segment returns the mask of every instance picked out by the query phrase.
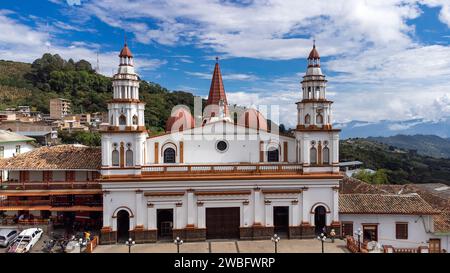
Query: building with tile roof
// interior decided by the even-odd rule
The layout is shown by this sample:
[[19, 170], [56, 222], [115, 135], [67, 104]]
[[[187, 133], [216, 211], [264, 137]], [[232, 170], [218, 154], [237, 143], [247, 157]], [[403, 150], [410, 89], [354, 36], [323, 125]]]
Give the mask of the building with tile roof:
[[[429, 246], [430, 252], [438, 252], [444, 249], [448, 251], [450, 247], [450, 199], [448, 195], [448, 186], [441, 184], [416, 184], [394, 185], [372, 185], [354, 178], [346, 177], [340, 182], [340, 195], [339, 204], [343, 235], [348, 235], [358, 229], [370, 228], [376, 231], [377, 241], [390, 245], [400, 247], [408, 247]], [[408, 230], [408, 239], [397, 239], [397, 224]]]
[[101, 186], [98, 181], [101, 164], [101, 149], [96, 147], [89, 147], [75, 144], [73, 145], [45, 146], [13, 157], [0, 160], [0, 169], [9, 173], [8, 178], [0, 181], [0, 211], [3, 211], [9, 221], [13, 221], [13, 216], [21, 214], [26, 219], [30, 214], [35, 219], [52, 219], [54, 224], [74, 223], [78, 213], [87, 213], [92, 219], [92, 225], [101, 225], [102, 205], [102, 193]]

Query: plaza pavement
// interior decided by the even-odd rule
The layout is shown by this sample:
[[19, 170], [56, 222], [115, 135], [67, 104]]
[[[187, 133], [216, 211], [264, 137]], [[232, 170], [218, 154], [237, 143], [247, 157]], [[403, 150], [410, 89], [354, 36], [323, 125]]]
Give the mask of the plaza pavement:
[[[274, 253], [274, 245], [272, 241], [268, 240], [241, 241], [237, 240], [224, 240], [222, 241], [190, 242], [180, 246], [180, 253]], [[316, 239], [304, 239], [300, 240], [293, 239], [289, 240], [281, 240], [278, 244], [278, 253], [321, 253], [321, 243]], [[176, 253], [177, 249], [173, 242], [157, 242], [159, 243], [141, 244], [137, 244], [131, 248], [131, 253]], [[348, 253], [344, 240], [337, 239], [333, 244], [330, 240], [324, 243], [324, 253]], [[114, 245], [100, 245], [95, 248], [94, 253], [128, 253], [128, 246], [116, 244]]]

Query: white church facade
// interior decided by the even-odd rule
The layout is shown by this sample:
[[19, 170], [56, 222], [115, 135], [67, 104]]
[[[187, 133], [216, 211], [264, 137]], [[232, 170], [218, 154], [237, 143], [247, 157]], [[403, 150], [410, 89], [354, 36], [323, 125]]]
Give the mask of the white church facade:
[[270, 126], [262, 113], [255, 109], [248, 109], [238, 113], [228, 105], [218, 62], [216, 62], [206, 108], [196, 121], [187, 108], [177, 108], [167, 122], [166, 134], [149, 137], [144, 126], [144, 105], [139, 100], [139, 85], [133, 66], [133, 57], [126, 44], [120, 54], [120, 64], [118, 72], [113, 78], [114, 98], [108, 105], [110, 119], [108, 128], [102, 132], [102, 152], [101, 183], [104, 195], [103, 227], [101, 233], [102, 243], [111, 243], [124, 240], [131, 236], [138, 242], [150, 242], [178, 236], [188, 241], [223, 238], [258, 239], [269, 238], [275, 233], [291, 238], [311, 238], [318, 232], [334, 229], [339, 233], [339, 182], [342, 177], [338, 167], [339, 130], [331, 127], [331, 102], [326, 99], [326, 80], [320, 68], [320, 59], [315, 45], [308, 58], [308, 68], [302, 82], [303, 97], [297, 104], [298, 125], [293, 136], [279, 134], [276, 125]]

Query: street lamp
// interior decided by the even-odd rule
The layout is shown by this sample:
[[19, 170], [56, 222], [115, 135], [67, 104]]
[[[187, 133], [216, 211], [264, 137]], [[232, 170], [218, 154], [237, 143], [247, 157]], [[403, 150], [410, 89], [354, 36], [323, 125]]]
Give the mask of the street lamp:
[[321, 241], [322, 251], [323, 254], [324, 252], [324, 243], [326, 239], [326, 235], [323, 233], [322, 233], [316, 238]]
[[362, 228], [358, 228], [357, 232], [355, 232], [355, 235], [359, 236], [358, 237], [358, 252], [361, 252], [361, 240], [360, 242], [361, 237], [363, 234], [362, 230], [360, 229]]
[[180, 237], [176, 237], [175, 241], [174, 239], [174, 244], [178, 245], [177, 246], [177, 253], [179, 253], [180, 244], [181, 245], [183, 244], [183, 240], [180, 239]]
[[131, 253], [131, 247], [135, 245], [135, 241], [132, 240], [132, 238], [129, 238], [127, 242], [126, 240], [126, 246], [128, 246], [129, 250], [128, 254], [129, 253]]
[[77, 245], [77, 247], [78, 245], [80, 249], [80, 253], [82, 253], [82, 248], [86, 246], [87, 244], [88, 243], [81, 238], [79, 238]]
[[271, 239], [272, 241], [273, 243], [274, 241], [275, 253], [277, 253], [277, 245], [281, 238], [276, 234], [274, 234]]

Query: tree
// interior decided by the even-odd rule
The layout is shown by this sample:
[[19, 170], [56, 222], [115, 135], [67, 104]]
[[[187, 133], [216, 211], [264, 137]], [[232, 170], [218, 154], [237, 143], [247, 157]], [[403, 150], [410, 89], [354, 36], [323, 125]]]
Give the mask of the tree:
[[387, 170], [383, 169], [380, 169], [375, 172], [371, 172], [367, 170], [363, 169], [358, 170], [360, 171], [355, 172], [352, 176], [353, 177], [371, 184], [389, 184], [389, 178], [388, 180]]

